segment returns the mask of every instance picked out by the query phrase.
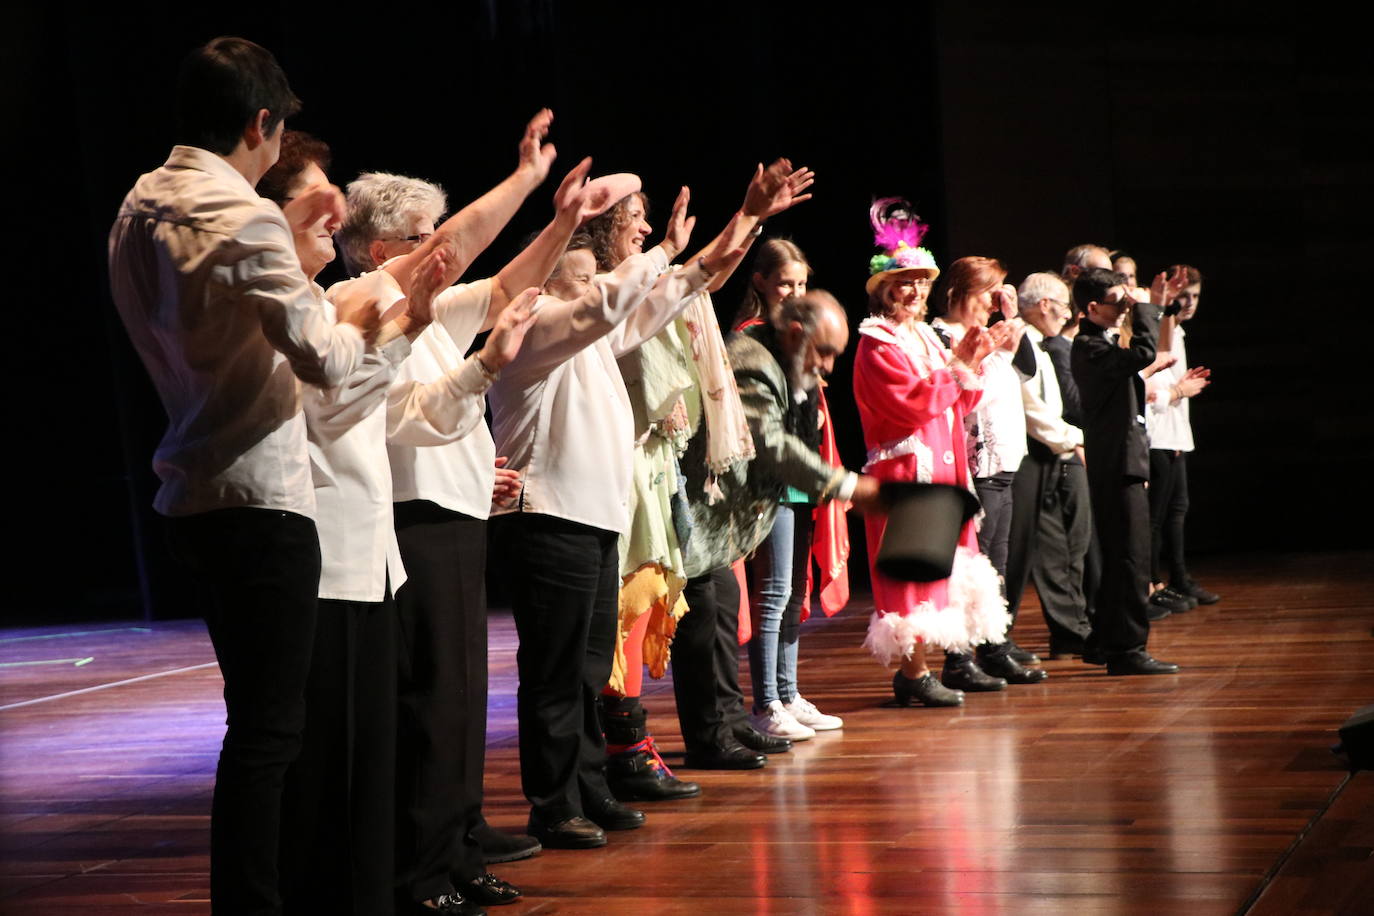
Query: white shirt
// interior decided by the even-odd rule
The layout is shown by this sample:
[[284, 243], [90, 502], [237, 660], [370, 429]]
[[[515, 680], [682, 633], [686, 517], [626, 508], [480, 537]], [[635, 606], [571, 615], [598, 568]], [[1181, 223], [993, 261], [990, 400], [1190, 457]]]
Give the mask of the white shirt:
[[169, 417], [169, 426], [154, 454], [153, 467], [162, 482], [153, 504], [157, 512], [174, 517], [236, 506], [277, 509], [314, 517], [315, 507], [297, 379], [321, 386], [337, 385], [357, 367], [366, 347], [356, 328], [326, 318], [314, 288], [301, 271], [288, 225], [278, 205], [259, 197], [251, 185], [221, 157], [199, 148], [176, 146], [162, 167], [141, 177], [123, 201], [108, 241], [111, 284], [115, 304]]
[[1048, 447], [1064, 460], [1073, 456], [1075, 447], [1083, 444], [1082, 430], [1062, 419], [1063, 404], [1061, 391], [1051, 358], [1042, 348], [1044, 334], [1028, 324], [1025, 332], [1032, 342], [1037, 366], [1036, 374], [1022, 383], [1022, 396], [1027, 434]]
[[539, 314], [517, 357], [505, 368], [490, 393], [496, 449], [524, 474], [524, 488], [515, 511], [547, 514], [619, 534], [629, 526], [628, 506], [634, 437], [632, 408], [616, 360], [662, 330], [711, 279], [698, 264], [662, 276], [669, 259], [660, 247], [624, 260], [612, 273], [596, 276], [592, 291], [575, 301], [541, 297]]
[[[488, 518], [495, 478], [495, 444], [483, 420], [484, 404], [478, 401], [476, 416], [454, 419], [452, 429], [469, 428], [468, 435], [436, 440], [417, 435], [417, 428], [397, 416], [387, 441], [392, 473], [393, 499], [397, 502], [422, 499], [480, 520]], [[448, 288], [435, 298], [436, 321], [414, 341], [410, 358], [400, 367], [396, 381], [397, 388], [409, 383], [430, 383], [465, 365], [464, 355], [484, 323], [490, 304], [492, 283], [489, 279]], [[446, 403], [459, 410], [470, 400], [449, 398]], [[481, 391], [488, 387], [488, 382], [479, 374]]]
[[[974, 411], [966, 415], [965, 421], [970, 433], [969, 468], [975, 478], [986, 478], [1002, 472], [1016, 472], [1027, 452], [1026, 438], [1027, 428], [1021, 389], [1022, 377], [1012, 363], [1014, 353], [999, 347], [983, 359], [979, 369], [983, 384], [983, 397]], [[950, 337], [951, 347], [961, 340], [965, 332], [965, 327], [937, 318], [930, 325], [941, 329]]]
[[1147, 380], [1147, 395], [1154, 394], [1145, 412], [1150, 448], [1188, 452], [1194, 450], [1194, 441], [1190, 423], [1189, 404], [1192, 398], [1184, 397], [1172, 402], [1170, 389], [1181, 381], [1188, 371], [1183, 327], [1179, 325], [1174, 328], [1170, 351], [1178, 358], [1173, 365], [1156, 373]]
[[[462, 435], [481, 422], [486, 381], [473, 359], [425, 384], [397, 381], [398, 370], [411, 352], [411, 345], [401, 336], [366, 356], [361, 366], [339, 387], [304, 393], [322, 560], [319, 598], [380, 603], [385, 595], [388, 573], [393, 594], [406, 579], [394, 531], [392, 478], [386, 445], [389, 431], [413, 441], [440, 441]], [[402, 292], [387, 272], [379, 270], [332, 286], [328, 298], [365, 294], [375, 298], [380, 312], [402, 297]]]

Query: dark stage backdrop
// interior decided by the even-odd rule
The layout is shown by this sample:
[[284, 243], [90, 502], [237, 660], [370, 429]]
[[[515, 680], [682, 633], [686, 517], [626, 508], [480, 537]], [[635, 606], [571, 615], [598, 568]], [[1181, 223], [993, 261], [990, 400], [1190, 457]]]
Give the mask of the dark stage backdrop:
[[[1192, 360], [1216, 368], [1216, 384], [1194, 404], [1197, 436], [1190, 535], [1197, 551], [1367, 546], [1372, 414], [1365, 399], [1364, 262], [1369, 246], [1370, 57], [1335, 30], [1262, 15], [1249, 7], [1153, 6], [1147, 15], [1047, 12], [1027, 3], [830, 5], [811, 13], [789, 4], [491, 2], [387, 8], [350, 22], [337, 9], [280, 3], [211, 8], [173, 3], [89, 8], [64, 3], [23, 7], [4, 34], [5, 97], [12, 121], [12, 268], [22, 272], [11, 349], [16, 352], [11, 470], [18, 574], [4, 613], [11, 620], [187, 615], [192, 602], [166, 559], [148, 462], [165, 420], [108, 300], [103, 241], [120, 199], [137, 176], [161, 163], [171, 143], [170, 93], [178, 59], [189, 48], [219, 34], [244, 34], [275, 51], [306, 107], [293, 123], [332, 144], [338, 184], [367, 169], [396, 170], [440, 181], [458, 207], [509, 173], [522, 123], [542, 105], [554, 109], [555, 173], [472, 270], [473, 277], [498, 270], [518, 240], [547, 220], [551, 187], [583, 154], [595, 157], [594, 172], [640, 171], [659, 224], [680, 184], [690, 185], [703, 244], [735, 209], [755, 162], [784, 154], [817, 170], [816, 198], [768, 227], [797, 241], [856, 322], [865, 312], [862, 285], [871, 248], [865, 213], [873, 195], [906, 195], [933, 226], [928, 242], [942, 264], [967, 253], [1002, 256], [1015, 278], [1056, 266], [1067, 247], [1087, 240], [1132, 251], [1145, 274], [1187, 259], [1207, 274], [1206, 297], [1188, 338]], [[837, 369], [830, 394], [846, 460], [857, 466], [863, 453], [846, 360]], [[723, 321], [732, 316], [742, 285], [736, 280], [716, 299]], [[855, 525], [855, 574], [864, 577], [861, 526]]]

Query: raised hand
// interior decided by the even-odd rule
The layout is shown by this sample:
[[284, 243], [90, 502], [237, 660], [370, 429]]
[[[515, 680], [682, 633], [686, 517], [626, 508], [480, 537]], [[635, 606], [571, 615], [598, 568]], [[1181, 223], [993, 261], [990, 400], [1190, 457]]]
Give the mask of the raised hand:
[[554, 194], [554, 204], [556, 212], [561, 215], [574, 214], [579, 215], [579, 225], [583, 220], [580, 213], [583, 209], [584, 199], [588, 196], [585, 187], [592, 161], [590, 157], [586, 157], [567, 174]]
[[1017, 317], [1019, 313], [1019, 303], [1016, 288], [1010, 284], [1004, 283], [997, 289], [993, 291], [993, 306], [995, 311], [999, 311], [1005, 319], [1012, 319]]
[[989, 329], [974, 327], [968, 330], [960, 341], [956, 343], [952, 351], [954, 356], [971, 369], [977, 371], [985, 357], [1006, 342], [1012, 331], [1007, 322], [1001, 322]]
[[1174, 365], [1177, 361], [1177, 356], [1169, 351], [1159, 352], [1154, 361], [1146, 369], [1142, 370], [1142, 377], [1147, 379], [1157, 373]]
[[668, 222], [662, 247], [666, 249], [672, 260], [686, 248], [697, 218], [686, 213], [690, 199], [689, 187], [683, 186], [674, 203]]
[[339, 188], [332, 184], [323, 183], [310, 186], [289, 200], [282, 209], [293, 232], [301, 231], [313, 225], [323, 216], [328, 215], [335, 228], [342, 225], [346, 215], [345, 199]]
[[499, 371], [511, 362], [518, 353], [528, 330], [533, 325], [538, 311], [536, 300], [541, 291], [537, 287], [531, 287], [519, 294], [501, 313], [479, 355], [481, 362], [492, 372]]
[[519, 146], [519, 164], [516, 170], [527, 173], [536, 184], [541, 183], [546, 177], [557, 152], [552, 144], [543, 142], [553, 118], [553, 112], [546, 108], [540, 110], [527, 125]]
[[779, 158], [766, 169], [760, 163], [747, 190], [744, 206], [740, 209], [745, 215], [764, 220], [812, 197], [811, 193], [802, 193], [814, 183], [814, 172], [805, 167], [795, 169], [787, 158]]
[[1151, 285], [1151, 302], [1160, 306], [1167, 306], [1173, 303], [1188, 285], [1186, 272], [1180, 267], [1174, 270], [1171, 274], [1163, 271], [1156, 275]]

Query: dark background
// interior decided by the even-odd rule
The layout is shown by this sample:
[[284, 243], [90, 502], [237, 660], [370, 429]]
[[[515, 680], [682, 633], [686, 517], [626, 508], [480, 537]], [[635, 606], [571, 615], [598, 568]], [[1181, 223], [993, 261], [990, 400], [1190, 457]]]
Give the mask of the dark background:
[[[832, 290], [859, 320], [871, 240], [865, 214], [873, 195], [905, 195], [933, 226], [927, 241], [941, 265], [967, 253], [1002, 257], [1015, 283], [1033, 270], [1057, 268], [1069, 246], [1088, 241], [1132, 252], [1144, 277], [1184, 260], [1205, 272], [1203, 308], [1188, 327], [1191, 362], [1214, 368], [1214, 385], [1195, 403], [1190, 544], [1195, 553], [1369, 547], [1371, 439], [1368, 320], [1374, 76], [1360, 30], [1317, 7], [1265, 13], [1248, 4], [1155, 4], [1137, 9], [1015, 3], [829, 4], [811, 13], [791, 4], [493, 2], [395, 5], [350, 22], [339, 7], [284, 4], [26, 5], [13, 14], [2, 37], [12, 272], [10, 472], [13, 587], [2, 611], [10, 622], [189, 613], [182, 593], [148, 585], [172, 581], [151, 499], [156, 486], [148, 462], [165, 420], [108, 300], [104, 240], [120, 199], [139, 174], [160, 165], [171, 144], [171, 85], [182, 54], [219, 33], [248, 36], [276, 53], [306, 107], [292, 125], [315, 133], [335, 147], [334, 180], [343, 184], [365, 168], [405, 172], [441, 182], [459, 207], [509, 173], [523, 122], [542, 105], [554, 109], [555, 172], [473, 269], [473, 277], [496, 271], [521, 237], [545, 222], [555, 181], [583, 155], [593, 155], [596, 173], [629, 170], [643, 174], [659, 225], [679, 184], [691, 185], [700, 244], [710, 239], [738, 204], [754, 163], [784, 154], [817, 170], [816, 200], [775, 220], [768, 232], [792, 236], [811, 257], [817, 285]], [[847, 461], [857, 466], [863, 451], [845, 361], [836, 371], [830, 396]], [[735, 280], [715, 301], [727, 321], [742, 287]], [[862, 541], [856, 541], [854, 574], [864, 577]]]

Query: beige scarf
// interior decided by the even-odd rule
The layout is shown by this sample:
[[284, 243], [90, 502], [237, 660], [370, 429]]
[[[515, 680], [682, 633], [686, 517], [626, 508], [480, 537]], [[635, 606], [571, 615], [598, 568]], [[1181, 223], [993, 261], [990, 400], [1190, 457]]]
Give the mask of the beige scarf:
[[752, 460], [755, 455], [752, 435], [748, 426], [723, 338], [709, 293], [704, 290], [694, 297], [681, 316], [689, 334], [692, 362], [696, 373], [707, 442], [707, 462], [709, 472], [705, 486], [708, 504], [713, 504], [722, 497], [716, 478], [737, 463]]

